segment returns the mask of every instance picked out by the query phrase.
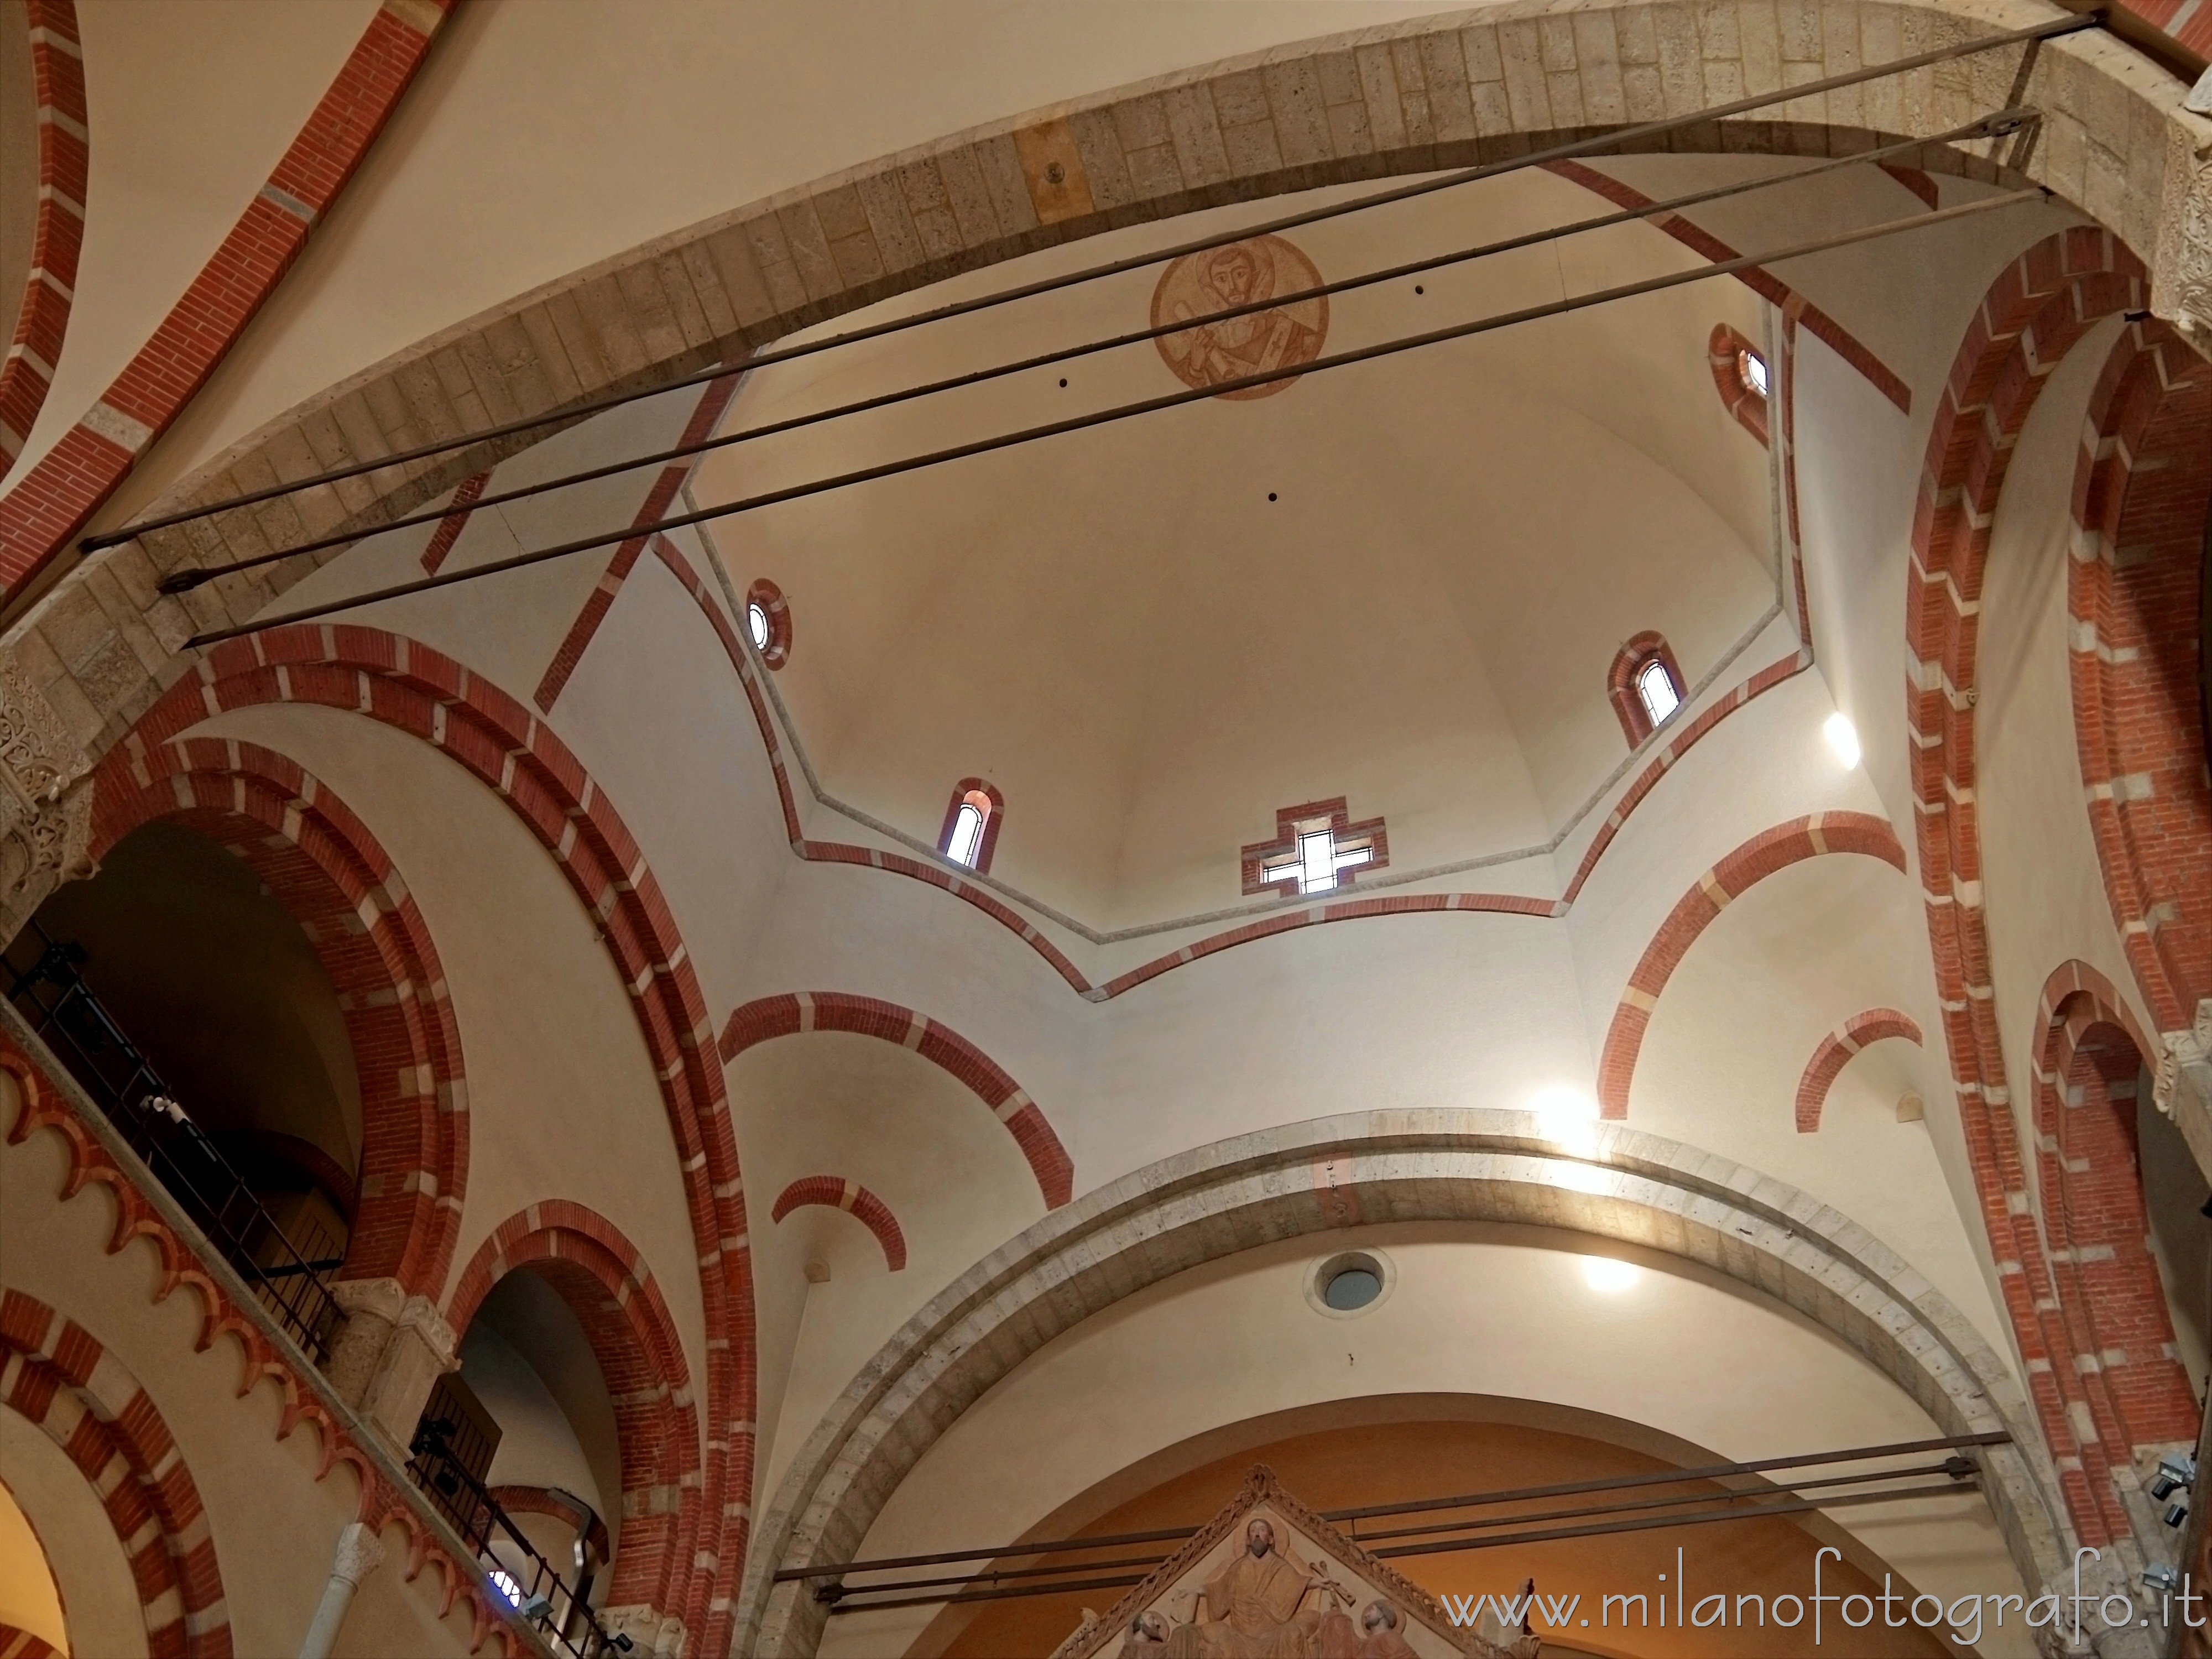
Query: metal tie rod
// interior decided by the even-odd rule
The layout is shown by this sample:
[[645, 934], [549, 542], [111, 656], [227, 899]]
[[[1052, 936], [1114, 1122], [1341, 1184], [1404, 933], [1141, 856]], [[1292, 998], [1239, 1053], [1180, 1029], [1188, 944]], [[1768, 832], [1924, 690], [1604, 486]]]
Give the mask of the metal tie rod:
[[2047, 198], [2049, 191], [2039, 186], [1797, 244], [1317, 358], [1297, 367], [1247, 375], [861, 469], [615, 531], [195, 635], [185, 641], [186, 648], [205, 647], [269, 629], [422, 592], [844, 488], [1165, 410], [1258, 386], [1267, 385], [1706, 280], [1771, 264], [1777, 264]]
[[650, 387], [618, 393], [321, 472], [80, 539], [84, 553], [115, 545], [147, 532], [481, 443], [586, 417], [646, 398], [708, 382], [731, 373], [789, 361], [1120, 274], [1251, 238], [1320, 222], [1557, 161], [1595, 154], [1680, 130], [2011, 46], [2034, 43], [2103, 26], [2109, 9], [2100, 5], [2088, 11], [1674, 117], [1647, 122], [1517, 157], [1468, 168], [1340, 203], [1309, 210], [844, 332], [820, 340], [773, 349]]
[[[1711, 1465], [1325, 1511], [1322, 1518], [1333, 1523], [1448, 1509], [1467, 1508], [1722, 1478], [1945, 1450], [1984, 1449], [2012, 1443], [2009, 1431], [1996, 1431]], [[776, 1571], [773, 1583], [837, 1576], [846, 1572], [940, 1565], [963, 1560], [1032, 1556], [1060, 1552], [1182, 1540], [1195, 1534], [1198, 1527], [1184, 1527], [1082, 1538], [1040, 1540], [942, 1553], [856, 1560]]]
[[[1505, 1515], [1400, 1528], [1376, 1534], [1350, 1535], [1363, 1549], [1394, 1539], [1443, 1532], [1467, 1532], [1657, 1510], [1679, 1509], [1711, 1502], [1805, 1495], [1809, 1492], [1944, 1474], [1961, 1481], [1976, 1472], [1970, 1460], [1957, 1455], [1945, 1462], [1821, 1479], [1788, 1487], [1747, 1488], [1718, 1493], [1698, 1492], [1539, 1512]], [[1133, 1566], [1155, 1567], [1167, 1557], [1149, 1555], [1015, 1569], [982, 1570], [942, 1577], [836, 1587], [837, 1597], [955, 1586], [989, 1584]]]
[[[1511, 1546], [1784, 1516], [1929, 1497], [1953, 1496], [1978, 1487], [1948, 1482], [1891, 1492], [1845, 1494], [1830, 1499], [1809, 1498], [1775, 1504], [1632, 1519], [1483, 1538], [1401, 1546], [1371, 1553], [1383, 1561], [1418, 1555], [1465, 1553]], [[868, 1594], [865, 1588], [848, 1592], [829, 1607], [832, 1615], [913, 1606], [948, 1605], [1135, 1586], [1150, 1575], [1134, 1575], [978, 1589], [949, 1595], [928, 1595], [854, 1601], [848, 1598]]]
[[[480, 496], [467, 505], [471, 512], [905, 403], [1098, 353], [1498, 254], [1887, 160], [1930, 145], [2011, 134], [2038, 118], [2035, 111], [2014, 106], [1931, 137], [1913, 139], [1781, 174], [1740, 181], [1420, 259], [1164, 325], [1152, 326], [905, 388]], [[221, 565], [189, 568], [173, 572], [157, 585], [160, 592], [172, 595], [189, 591], [218, 577], [443, 520], [455, 509], [443, 505], [363, 530], [349, 530]]]

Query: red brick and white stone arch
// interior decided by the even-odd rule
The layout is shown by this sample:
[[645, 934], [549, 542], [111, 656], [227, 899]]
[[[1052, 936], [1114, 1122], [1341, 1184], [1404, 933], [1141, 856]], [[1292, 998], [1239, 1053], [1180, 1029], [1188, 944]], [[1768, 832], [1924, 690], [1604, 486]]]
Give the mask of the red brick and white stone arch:
[[141, 1601], [149, 1652], [228, 1659], [233, 1647], [221, 1572], [198, 1486], [160, 1412], [137, 1378], [86, 1329], [23, 1291], [0, 1291], [0, 1401], [36, 1426], [62, 1449], [94, 1490], [129, 1562]]
[[36, 108], [39, 195], [33, 218], [32, 264], [7, 356], [0, 364], [0, 473], [20, 455], [52, 383], [76, 287], [88, 180], [89, 132], [82, 49], [74, 0], [27, 0]]
[[547, 1200], [507, 1218], [486, 1238], [457, 1279], [446, 1316], [462, 1336], [494, 1285], [513, 1271], [530, 1271], [558, 1292], [577, 1316], [599, 1361], [613, 1407], [622, 1465], [622, 1518], [607, 1599], [609, 1606], [649, 1607], [665, 1615], [681, 1607], [698, 1552], [713, 1547], [702, 1510], [702, 1452], [697, 1410], [681, 1343], [658, 1283], [638, 1251], [612, 1223], [587, 1207], [565, 1200]]
[[2065, 1340], [2051, 1370], [2069, 1407], [2078, 1446], [2073, 1456], [2059, 1458], [2059, 1472], [2087, 1543], [2132, 1531], [2113, 1480], [2132, 1479], [2131, 1461], [2142, 1450], [2194, 1444], [2200, 1417], [2188, 1377], [2179, 1361], [2165, 1291], [2151, 1252], [2136, 1135], [2136, 1092], [2149, 1086], [2142, 1036], [2107, 980], [2084, 963], [2069, 961], [2045, 982], [2037, 1012], [2034, 1111], [2039, 1192], [2045, 1245], [2057, 1303], [2057, 1332]]
[[907, 1249], [902, 1229], [889, 1206], [870, 1189], [850, 1179], [830, 1176], [809, 1176], [793, 1181], [777, 1197], [771, 1210], [771, 1221], [779, 1224], [799, 1208], [814, 1206], [835, 1208], [852, 1215], [875, 1237], [884, 1253], [888, 1272], [901, 1272], [907, 1261]]
[[1900, 1038], [1918, 1046], [1923, 1040], [1920, 1026], [1908, 1015], [1895, 1008], [1878, 1007], [1856, 1014], [1821, 1040], [1801, 1079], [1795, 1101], [1796, 1127], [1800, 1133], [1817, 1133], [1828, 1091], [1850, 1060], [1875, 1042]]
[[343, 1276], [398, 1279], [410, 1292], [438, 1297], [452, 1265], [469, 1169], [466, 1071], [443, 967], [424, 919], [394, 863], [364, 823], [329, 787], [288, 757], [258, 744], [199, 738], [149, 745], [136, 734], [110, 755], [95, 781], [94, 855], [100, 858], [136, 829], [157, 819], [181, 824], [222, 844], [252, 869], [307, 933], [337, 995], [359, 1078], [363, 1138], [359, 1169], [347, 1176], [357, 1196]]
[[0, 1659], [63, 1659], [55, 1649], [42, 1638], [9, 1624], [0, 1621]]
[[2069, 579], [2069, 656], [2078, 753], [2103, 879], [2139, 993], [2161, 1031], [2188, 1030], [2199, 1000], [2212, 994], [2212, 781], [2208, 783], [2199, 662], [2203, 563], [2208, 504], [2212, 504], [2212, 368], [2157, 322], [2133, 322], [2124, 330], [2104, 366], [2086, 417], [2072, 501], [2075, 532]]
[[[2047, 238], [2005, 269], [1984, 298], [1959, 349], [1927, 444], [1907, 586], [1907, 704], [1917, 822], [1918, 860], [1948, 1051], [1966, 1146], [2003, 1302], [2075, 1524], [2087, 1541], [2127, 1530], [2106, 1482], [2084, 1474], [2106, 1430], [2085, 1436], [2069, 1408], [2076, 1352], [2037, 1217], [1997, 1028], [1982, 884], [1974, 738], [1979, 604], [1993, 520], [2015, 442], [2051, 369], [2100, 318], [2142, 307], [2147, 279], [2139, 261], [2106, 232], [2081, 228]], [[2124, 1006], [2106, 987], [2099, 994], [2113, 1010]]]
[[1904, 850], [1887, 821], [1859, 812], [1840, 811], [1811, 815], [1774, 826], [1742, 843], [1692, 883], [1658, 929], [1632, 973], [1610, 1024], [1599, 1066], [1598, 1097], [1604, 1118], [1626, 1118], [1635, 1066], [1657, 999], [1689, 949], [1727, 906], [1767, 877], [1804, 860], [1829, 854], [1858, 854], [1880, 859], [1902, 872], [1906, 868]]
[[0, 501], [0, 583], [12, 590], [58, 550], [131, 471], [138, 458], [205, 383], [295, 259], [312, 230], [351, 176], [409, 85], [454, 0], [384, 0], [332, 84], [277, 166], [185, 293], [106, 392]]
[[295, 702], [353, 712], [412, 735], [440, 750], [501, 798], [553, 857], [574, 893], [597, 920], [603, 945], [626, 991], [655, 1067], [686, 1188], [707, 1325], [727, 1339], [710, 1351], [705, 1381], [710, 1455], [702, 1468], [705, 1535], [678, 1566], [680, 1596], [672, 1609], [707, 1651], [726, 1644], [726, 1597], [744, 1553], [757, 1420], [755, 1330], [742, 1182], [711, 1024], [687, 949], [651, 867], [617, 809], [563, 742], [516, 699], [441, 653], [376, 628], [326, 625], [274, 629], [210, 652], [142, 718], [135, 734], [149, 753], [225, 708]]
[[726, 1063], [761, 1042], [804, 1032], [836, 1031], [878, 1038], [907, 1048], [945, 1070], [969, 1089], [1012, 1135], [1036, 1178], [1048, 1210], [1065, 1205], [1073, 1195], [1073, 1164], [1042, 1109], [1021, 1086], [975, 1044], [935, 1020], [886, 1000], [838, 992], [793, 993], [757, 999], [734, 1010], [723, 1029], [719, 1052]]

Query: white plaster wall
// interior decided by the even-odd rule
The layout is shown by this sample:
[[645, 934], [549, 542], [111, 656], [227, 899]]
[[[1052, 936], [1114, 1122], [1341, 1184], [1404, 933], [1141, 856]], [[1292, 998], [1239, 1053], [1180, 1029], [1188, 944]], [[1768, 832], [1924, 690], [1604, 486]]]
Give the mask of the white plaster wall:
[[1631, 1097], [1631, 1121], [1639, 1127], [1695, 1146], [1725, 1140], [1733, 1158], [1802, 1189], [1861, 1222], [1926, 1275], [2002, 1352], [2010, 1328], [1989, 1294], [1975, 1253], [1971, 1224], [1953, 1204], [1925, 1122], [1898, 1122], [1896, 1100], [1908, 1089], [1929, 1099], [1942, 1093], [1948, 1072], [1940, 1030], [1928, 1034], [1933, 1050], [1897, 1039], [1874, 1044], [1849, 1062], [1832, 1086], [1816, 1133], [1795, 1127], [1795, 1097], [1803, 1071], [1828, 1033], [1863, 1010], [1910, 1001], [1926, 953], [1924, 923], [1911, 881], [1889, 866], [1865, 858], [1816, 858], [1778, 872], [1725, 908], [1685, 957], [1660, 1000], [1646, 1035]]
[[[763, 1439], [757, 1486], [763, 1497], [848, 1381], [915, 1310], [978, 1260], [1045, 1213], [1035, 1175], [1011, 1135], [975, 1095], [939, 1067], [891, 1044], [852, 1034], [824, 1033], [776, 1039], [747, 1050], [729, 1067], [730, 1094], [747, 1161], [747, 1197], [759, 1337]], [[853, 1179], [883, 1200], [897, 1219], [908, 1251], [905, 1267], [891, 1273], [878, 1242], [860, 1221], [837, 1209], [807, 1206], [774, 1222], [771, 1207], [790, 1182], [817, 1174]], [[810, 1261], [830, 1269], [827, 1283], [807, 1281]]]
[[[1672, 1258], [1636, 1255], [1643, 1272], [1624, 1293], [1594, 1290], [1569, 1235], [1469, 1225], [1408, 1224], [1309, 1237], [1218, 1261], [1145, 1289], [1056, 1339], [995, 1386], [931, 1448], [893, 1496], [856, 1553], [862, 1557], [920, 1553], [1019, 1536], [1067, 1500], [1139, 1459], [1222, 1425], [1331, 1400], [1402, 1394], [1479, 1395], [1550, 1402], [1630, 1418], [1729, 1460], [1922, 1438], [1939, 1432], [1909, 1397], [1830, 1336], [1738, 1285], [1708, 1279]], [[1943, 1595], [2019, 1589], [1993, 1521], [1978, 1499], [1899, 1515], [1886, 1505], [1838, 1511], [1834, 1519], [1920, 1589]], [[1367, 1312], [1348, 1321], [1318, 1314], [1304, 1300], [1305, 1277], [1330, 1254], [1353, 1246], [1386, 1254], [1396, 1282]], [[823, 1653], [846, 1656], [897, 1650], [929, 1618], [926, 1608], [831, 1620]]]

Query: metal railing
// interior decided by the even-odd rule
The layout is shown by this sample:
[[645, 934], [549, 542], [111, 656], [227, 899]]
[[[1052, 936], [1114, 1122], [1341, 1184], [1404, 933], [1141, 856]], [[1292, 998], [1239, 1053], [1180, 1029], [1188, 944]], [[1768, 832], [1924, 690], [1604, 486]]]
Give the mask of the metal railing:
[[343, 1261], [334, 1242], [320, 1227], [304, 1223], [287, 1233], [212, 1139], [185, 1114], [162, 1079], [86, 985], [78, 969], [87, 958], [81, 945], [49, 938], [35, 922], [27, 925], [0, 961], [8, 972], [8, 998], [277, 1322], [319, 1364], [343, 1314], [330, 1289], [330, 1279]]
[[632, 1650], [629, 1637], [609, 1634], [579, 1594], [524, 1534], [484, 1484], [464, 1462], [454, 1443], [467, 1433], [467, 1424], [459, 1419], [425, 1414], [410, 1443], [408, 1471], [423, 1493], [474, 1551], [492, 1576], [495, 1586], [556, 1651], [587, 1659]]

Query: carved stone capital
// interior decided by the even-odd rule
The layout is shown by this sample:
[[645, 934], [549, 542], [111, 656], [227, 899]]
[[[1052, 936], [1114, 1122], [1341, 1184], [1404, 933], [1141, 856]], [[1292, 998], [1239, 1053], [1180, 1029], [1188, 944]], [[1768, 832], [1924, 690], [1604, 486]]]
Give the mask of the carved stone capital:
[[2177, 111], [2166, 120], [2166, 158], [2156, 246], [2152, 260], [2150, 309], [2174, 327], [2200, 352], [2212, 353], [2212, 122], [2197, 114]]
[[678, 1659], [684, 1650], [687, 1632], [680, 1619], [665, 1615], [649, 1604], [633, 1604], [601, 1608], [597, 1617], [610, 1636], [627, 1635], [634, 1644], [629, 1659]]
[[92, 874], [90, 761], [52, 708], [13, 661], [0, 658], [0, 925], [11, 933], [58, 884]]
[[348, 1316], [331, 1342], [325, 1369], [337, 1394], [356, 1409], [404, 1462], [422, 1411], [438, 1376], [456, 1367], [457, 1338], [429, 1299], [408, 1293], [397, 1279], [338, 1280], [331, 1291]]
[[2165, 1053], [2159, 1058], [2154, 1073], [2153, 1096], [2154, 1106], [2179, 1128], [2200, 1168], [2212, 1180], [2212, 999], [2199, 1003], [2194, 1024], [2188, 1030], [2160, 1034]]
[[386, 1559], [386, 1548], [377, 1533], [364, 1523], [356, 1522], [349, 1523], [341, 1532], [334, 1556], [332, 1575], [357, 1587]]

